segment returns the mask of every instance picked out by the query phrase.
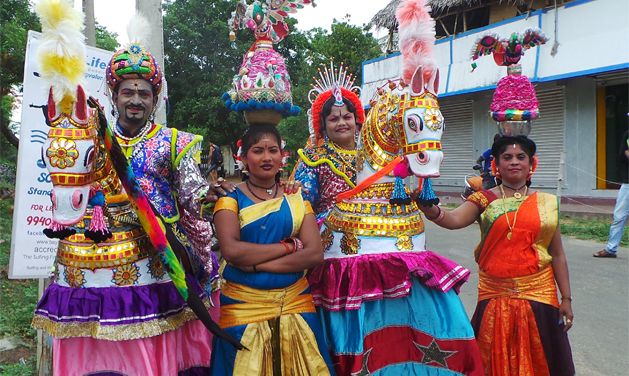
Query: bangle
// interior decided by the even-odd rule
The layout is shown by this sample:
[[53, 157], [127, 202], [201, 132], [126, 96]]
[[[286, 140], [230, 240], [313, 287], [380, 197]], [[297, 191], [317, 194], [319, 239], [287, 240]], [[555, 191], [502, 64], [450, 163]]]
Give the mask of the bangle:
[[572, 302], [573, 298], [572, 300], [572, 296], [562, 296], [561, 298], [562, 302], [563, 300], [567, 300], [571, 302]]
[[256, 273], [257, 273], [256, 265], [253, 265], [253, 272]]
[[435, 207], [437, 207], [439, 211], [437, 215], [436, 216], [431, 218], [427, 216], [425, 217], [429, 220], [435, 222], [433, 223], [438, 223], [444, 219], [445, 215], [445, 211], [443, 210], [438, 206]]
[[285, 240], [281, 240], [283, 241], [279, 241], [281, 242], [279, 243], [283, 245], [285, 249], [285, 253], [288, 254], [292, 253], [291, 252], [289, 246]]
[[432, 220], [434, 223], [438, 223], [442, 221], [444, 219], [446, 212], [445, 210], [441, 210], [441, 207], [440, 210], [438, 217]]
[[303, 243], [299, 238], [295, 237], [291, 237], [287, 239], [286, 240], [291, 242], [294, 246], [294, 251], [292, 252], [296, 252], [303, 249]]
[[[301, 249], [303, 249], [303, 243], [297, 238], [293, 237], [289, 237], [281, 241], [285, 246], [286, 248], [286, 252], [287, 254], [294, 253]], [[292, 245], [292, 252], [289, 248], [289, 244]]]
[[303, 250], [304, 246], [302, 241], [298, 238], [294, 237], [296, 238], [293, 238], [294, 242], [295, 242], [296, 250], [297, 251]]
[[440, 207], [435, 205], [439, 211], [437, 215], [433, 217], [432, 218], [427, 215], [425, 215], [428, 220], [432, 221], [440, 216], [442, 211]]

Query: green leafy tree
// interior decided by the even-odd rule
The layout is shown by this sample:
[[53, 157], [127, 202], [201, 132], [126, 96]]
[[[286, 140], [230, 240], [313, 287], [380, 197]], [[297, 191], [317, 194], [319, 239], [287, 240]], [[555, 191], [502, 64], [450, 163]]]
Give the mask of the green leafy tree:
[[24, 62], [28, 30], [40, 30], [39, 22], [30, 5], [29, 0], [3, 0], [0, 4], [0, 96], [2, 104], [0, 114], [0, 132], [3, 136], [0, 142], [0, 147], [4, 148], [7, 142], [17, 148], [19, 144], [19, 140], [10, 128], [10, 118], [13, 105], [13, 98], [11, 91], [13, 86], [21, 83], [23, 79]]
[[313, 53], [312, 57], [314, 66], [323, 63], [327, 63], [331, 57], [338, 63], [342, 63], [348, 68], [349, 72], [357, 76], [356, 85], [362, 85], [361, 76], [362, 62], [366, 60], [380, 56], [381, 54], [377, 41], [365, 28], [349, 24], [347, 20], [341, 22], [334, 20], [331, 26], [330, 33], [320, 28], [314, 29], [310, 32], [310, 37]]
[[190, 1], [168, 1], [164, 7], [165, 70], [167, 77], [170, 108], [168, 119], [172, 126], [202, 135], [209, 141], [221, 145], [230, 144], [234, 146], [236, 141], [242, 134], [245, 126], [244, 121], [240, 115], [228, 112], [221, 99], [222, 94], [230, 87], [232, 79], [240, 64], [243, 55], [254, 39], [245, 32], [239, 33], [235, 49], [231, 45], [228, 37], [229, 33], [227, 21], [235, 7], [233, 1], [188, 0]]
[[118, 35], [117, 33], [108, 31], [105, 26], [100, 25], [96, 21], [95, 29], [96, 43], [96, 47], [106, 50], [111, 51], [115, 51], [119, 46], [117, 39]]

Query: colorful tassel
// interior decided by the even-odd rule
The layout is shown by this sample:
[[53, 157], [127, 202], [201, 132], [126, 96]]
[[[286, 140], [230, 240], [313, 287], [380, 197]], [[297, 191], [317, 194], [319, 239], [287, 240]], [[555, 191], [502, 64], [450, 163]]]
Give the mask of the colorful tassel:
[[417, 200], [421, 206], [427, 206], [429, 207], [433, 205], [437, 205], [439, 203], [439, 199], [436, 195], [432, 187], [432, 184], [429, 178], [424, 178], [422, 189]]
[[53, 239], [55, 238], [59, 239], [63, 239], [70, 236], [75, 234], [76, 230], [70, 228], [60, 224], [53, 219], [50, 227], [43, 230], [43, 233], [49, 238]]
[[396, 175], [395, 180], [394, 188], [391, 199], [389, 201], [391, 205], [407, 205], [411, 203], [411, 199], [408, 195], [405, 190], [404, 182], [402, 178]]
[[394, 188], [391, 199], [389, 201], [391, 205], [407, 205], [411, 203], [411, 199], [406, 192], [403, 179], [409, 176], [409, 171], [408, 162], [405, 157], [401, 162], [396, 165], [393, 171], [394, 172], [395, 180]]
[[85, 232], [85, 236], [97, 243], [103, 242], [112, 236], [112, 233], [109, 231], [108, 226], [103, 213], [103, 207], [105, 204], [105, 200], [104, 195], [100, 189], [96, 191], [93, 191], [93, 195], [90, 199], [89, 203], [93, 208], [92, 218], [91, 219], [89, 229]]

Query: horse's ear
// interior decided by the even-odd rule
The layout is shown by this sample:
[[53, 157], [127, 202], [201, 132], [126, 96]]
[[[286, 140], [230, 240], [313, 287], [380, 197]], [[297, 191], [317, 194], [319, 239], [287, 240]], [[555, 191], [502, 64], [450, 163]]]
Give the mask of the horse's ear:
[[87, 105], [86, 96], [84, 90], [80, 84], [77, 87], [75, 107], [74, 116], [76, 119], [83, 123], [87, 122]]
[[53, 98], [53, 91], [52, 86], [49, 90], [48, 102], [47, 107], [47, 112], [48, 120], [50, 121], [55, 119], [56, 115], [56, 105]]
[[424, 91], [424, 85], [423, 70], [422, 66], [419, 66], [415, 71], [412, 77], [410, 85], [411, 92], [414, 96], [421, 95]]
[[439, 71], [440, 70], [436, 69], [432, 72], [430, 80], [428, 84], [428, 90], [432, 92], [435, 96], [438, 94], [439, 84]]

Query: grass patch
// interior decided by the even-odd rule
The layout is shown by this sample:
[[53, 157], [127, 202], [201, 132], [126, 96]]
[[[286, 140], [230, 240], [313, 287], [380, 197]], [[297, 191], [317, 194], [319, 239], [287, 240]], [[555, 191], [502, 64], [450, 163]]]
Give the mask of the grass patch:
[[6, 364], [0, 364], [0, 375], [23, 376], [30, 376], [36, 374], [36, 361], [34, 355], [29, 358], [14, 363]]
[[[590, 240], [601, 242], [607, 242], [611, 221], [611, 220], [593, 218], [584, 218], [565, 215], [561, 217], [560, 225], [562, 234], [575, 237], [579, 239]], [[621, 246], [629, 246], [629, 229], [625, 225], [623, 236], [621, 242]]]
[[13, 198], [0, 200], [0, 248], [0, 300], [2, 304], [0, 311], [0, 338], [9, 337], [19, 337], [29, 351], [30, 356], [22, 362], [19, 358], [25, 358], [22, 353], [16, 360], [10, 354], [6, 354], [5, 364], [0, 364], [0, 374], [13, 375], [32, 375], [35, 371], [35, 338], [36, 332], [30, 325], [37, 299], [38, 289], [36, 280], [8, 280], [8, 269], [11, 239], [12, 217], [11, 209], [13, 202]]

